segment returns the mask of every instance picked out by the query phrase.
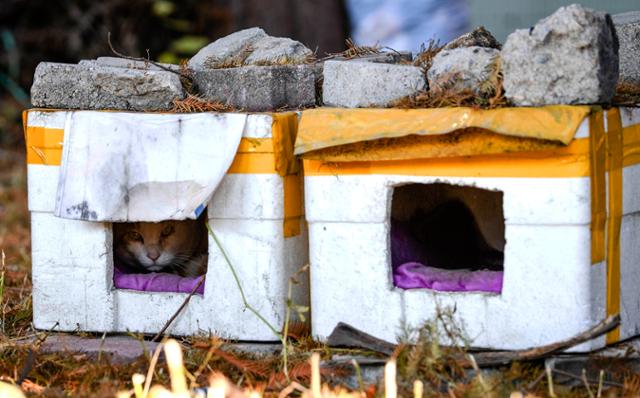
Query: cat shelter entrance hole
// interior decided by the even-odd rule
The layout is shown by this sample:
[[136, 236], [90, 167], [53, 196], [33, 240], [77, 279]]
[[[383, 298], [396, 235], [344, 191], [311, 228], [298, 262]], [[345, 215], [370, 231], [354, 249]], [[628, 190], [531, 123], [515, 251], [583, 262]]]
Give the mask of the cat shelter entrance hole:
[[114, 288], [149, 292], [164, 292], [204, 294], [204, 284], [202, 280], [206, 274], [208, 259], [208, 235], [206, 223], [206, 208], [197, 220], [168, 220], [154, 223], [150, 222], [112, 223], [114, 278]]
[[463, 292], [480, 292], [501, 293], [502, 289], [505, 240], [505, 228], [503, 208], [503, 193], [474, 187], [439, 183], [422, 184], [414, 183], [395, 187], [392, 196], [389, 242], [390, 246], [393, 281], [396, 287], [406, 289], [425, 288], [438, 291]]

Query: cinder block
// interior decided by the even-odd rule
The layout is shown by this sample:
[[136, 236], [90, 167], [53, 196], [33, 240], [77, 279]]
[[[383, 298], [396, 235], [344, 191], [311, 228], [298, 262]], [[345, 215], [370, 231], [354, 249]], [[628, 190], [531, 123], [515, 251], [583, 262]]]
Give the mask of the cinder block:
[[532, 28], [517, 30], [508, 36], [501, 53], [503, 65], [505, 96], [519, 106], [538, 106], [554, 104], [580, 104], [609, 103], [613, 96], [618, 78], [618, 40], [609, 15], [574, 4], [559, 9], [552, 15], [540, 21]]
[[31, 101], [34, 106], [47, 108], [70, 109], [96, 109], [148, 111], [155, 110], [167, 110], [171, 108], [173, 99], [183, 99], [185, 94], [177, 74], [165, 71], [130, 69], [120, 67], [94, 66], [42, 62], [37, 66], [34, 76], [34, 82], [31, 88]]
[[238, 31], [217, 40], [204, 47], [195, 55], [189, 61], [189, 67], [194, 70], [200, 70], [217, 66], [217, 64], [223, 63], [230, 58], [234, 57], [254, 44], [259, 40], [268, 36], [263, 29], [255, 27]]
[[[411, 161], [368, 162], [365, 171], [349, 164], [332, 164], [318, 160], [305, 160], [305, 202], [310, 244], [312, 325], [313, 334], [325, 339], [339, 322], [345, 322], [377, 337], [394, 341], [404, 326], [416, 326], [434, 318], [441, 308], [456, 308], [455, 318], [461, 323], [472, 346], [496, 349], [519, 349], [553, 343], [571, 337], [592, 327], [608, 315], [607, 296], [617, 294], [607, 283], [607, 260], [592, 263], [592, 226], [591, 181], [589, 176], [493, 176], [480, 174], [492, 160], [469, 159], [473, 164], [463, 171], [456, 169], [457, 176], [430, 173], [430, 166], [439, 171], [450, 160], [437, 158], [410, 169]], [[441, 184], [456, 188], [456, 196], [448, 196], [441, 190], [441, 197], [454, 198], [468, 205], [480, 225], [486, 221], [477, 189], [499, 193], [502, 198], [500, 206], [504, 219], [504, 256], [502, 288], [500, 293], [473, 291], [439, 291], [425, 288], [405, 289], [394, 286], [392, 266], [391, 218], [397, 216], [394, 192], [410, 184], [430, 185]], [[620, 240], [620, 313], [621, 317], [620, 340], [637, 335], [640, 328], [640, 301], [636, 286], [640, 281], [640, 270], [634, 266], [640, 258], [637, 242], [640, 236], [640, 166], [626, 157], [622, 178], [622, 208]], [[640, 110], [621, 108], [625, 152], [638, 143], [634, 137], [640, 122]], [[608, 341], [604, 336], [574, 348], [578, 352], [603, 347]], [[583, 121], [575, 139], [588, 144], [589, 127]], [[423, 197], [405, 198], [404, 208], [421, 205]], [[515, 167], [520, 159], [515, 155], [508, 167]], [[304, 134], [305, 118], [303, 113], [300, 134]], [[490, 242], [491, 230], [484, 237]]]
[[323, 82], [323, 101], [325, 105], [351, 108], [364, 107], [388, 107], [395, 101], [427, 88], [426, 79], [421, 69], [414, 66], [358, 61], [328, 61], [324, 63]]
[[442, 50], [434, 57], [432, 65], [427, 73], [430, 90], [441, 90], [446, 89], [454, 92], [466, 90], [480, 94], [484, 94], [483, 85], [489, 78], [492, 72], [492, 68], [497, 68], [497, 62], [500, 55], [500, 51], [492, 48], [478, 47], [462, 47], [449, 50]]
[[253, 44], [251, 54], [243, 61], [248, 65], [270, 65], [287, 63], [296, 64], [301, 64], [306, 62], [309, 57], [313, 55], [312, 51], [301, 43], [292, 39], [279, 37], [264, 37]]
[[[82, 60], [77, 64], [81, 66], [94, 67], [104, 66], [107, 67], [116, 67], [130, 69], [135, 69], [157, 71], [164, 71], [165, 69], [158, 67], [150, 62], [133, 60], [117, 57], [99, 57], [95, 59]], [[163, 63], [156, 63], [166, 68], [178, 72], [181, 70], [179, 65]]]
[[632, 11], [624, 13], [618, 14], [612, 16], [619, 42], [620, 81], [640, 85], [640, 51], [640, 11]]
[[241, 110], [254, 112], [271, 111], [283, 108], [301, 108], [315, 105], [315, 77], [312, 65], [280, 65], [278, 66], [246, 66], [234, 68], [199, 70], [194, 70], [194, 85], [199, 94], [208, 100], [222, 103]]
[[500, 42], [488, 31], [482, 26], [480, 26], [470, 32], [464, 34], [452, 40], [443, 47], [443, 50], [450, 50], [463, 47], [477, 47], [492, 48], [500, 50], [502, 46]]
[[[185, 300], [187, 293], [161, 293], [114, 289], [113, 282], [112, 237], [110, 224], [62, 219], [53, 216], [60, 166], [35, 156], [28, 166], [29, 207], [32, 217], [32, 243], [34, 322], [37, 328], [48, 329], [57, 324], [56, 330], [68, 331], [72, 330], [157, 333]], [[286, 310], [289, 278], [300, 268], [308, 263], [308, 243], [306, 230], [302, 224], [300, 232], [293, 236], [285, 236], [285, 178], [275, 173], [273, 143], [274, 116], [270, 114], [248, 115], [244, 133], [244, 152], [237, 155], [250, 170], [237, 169], [226, 176], [208, 207], [210, 224], [237, 272], [248, 302], [279, 330], [283, 324]], [[209, 262], [203, 297], [195, 294], [188, 306], [172, 325], [168, 332], [179, 335], [187, 335], [204, 332], [241, 340], [273, 341], [278, 339], [266, 325], [246, 309], [232, 273], [215, 242], [209, 237]], [[61, 151], [60, 143], [52, 143], [46, 136], [61, 137], [68, 111], [29, 111], [27, 119], [27, 142], [33, 142], [32, 131], [44, 132], [43, 141], [36, 143], [38, 151], [48, 149]], [[292, 302], [308, 306], [308, 275], [303, 274], [293, 290]]]

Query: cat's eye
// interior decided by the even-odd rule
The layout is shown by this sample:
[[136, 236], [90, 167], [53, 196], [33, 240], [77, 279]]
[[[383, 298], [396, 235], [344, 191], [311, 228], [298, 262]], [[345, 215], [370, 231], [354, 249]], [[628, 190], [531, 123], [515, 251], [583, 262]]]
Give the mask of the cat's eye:
[[143, 238], [141, 234], [135, 231], [130, 231], [127, 235], [128, 240], [135, 241], [143, 241]]
[[174, 232], [174, 228], [173, 225], [168, 225], [164, 227], [161, 233], [162, 237], [166, 237], [170, 235]]

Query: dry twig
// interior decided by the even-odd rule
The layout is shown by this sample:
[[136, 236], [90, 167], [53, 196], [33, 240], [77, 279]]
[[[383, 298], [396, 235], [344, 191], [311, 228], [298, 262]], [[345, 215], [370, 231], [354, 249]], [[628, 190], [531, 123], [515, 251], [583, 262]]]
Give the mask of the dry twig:
[[193, 288], [189, 294], [185, 299], [181, 305], [171, 317], [165, 324], [162, 328], [154, 337], [151, 341], [155, 342], [159, 340], [163, 336], [165, 332], [177, 317], [188, 304], [195, 293], [205, 280], [206, 274], [201, 276], [197, 284]]
[[139, 61], [148, 63], [153, 65], [161, 69], [178, 75], [182, 78], [192, 81], [192, 77], [181, 72], [167, 67], [151, 60], [149, 58], [135, 57], [125, 55], [117, 51], [113, 46], [111, 40], [111, 32], [107, 32], [107, 39], [108, 45], [111, 51], [117, 56], [121, 58], [130, 60], [135, 61]]

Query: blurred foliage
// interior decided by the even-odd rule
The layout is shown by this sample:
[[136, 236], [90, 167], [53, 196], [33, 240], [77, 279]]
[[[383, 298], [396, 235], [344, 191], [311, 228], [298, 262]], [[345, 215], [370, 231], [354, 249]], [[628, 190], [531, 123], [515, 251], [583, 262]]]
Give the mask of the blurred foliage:
[[29, 92], [35, 68], [40, 61], [75, 63], [80, 60], [112, 55], [107, 42], [107, 33], [111, 32], [112, 43], [117, 51], [134, 57], [147, 57], [161, 62], [177, 63], [192, 56], [204, 45], [233, 31], [252, 26], [262, 26], [270, 35], [290, 37], [301, 41], [312, 49], [317, 49], [319, 55], [343, 50], [348, 25], [343, 0], [79, 0], [0, 0], [0, 147], [18, 149], [23, 143], [20, 117], [21, 111], [29, 106]]
[[112, 55], [107, 45], [107, 33], [111, 31], [114, 47], [125, 54], [146, 57], [163, 62], [176, 63], [191, 56], [207, 43], [230, 32], [233, 28], [229, 0], [60, 0], [56, 1], [40, 0], [1, 0], [0, 15], [0, 147], [16, 149], [22, 144], [21, 110], [29, 106], [29, 91], [36, 65], [42, 61], [65, 62], [75, 63], [80, 60]]

